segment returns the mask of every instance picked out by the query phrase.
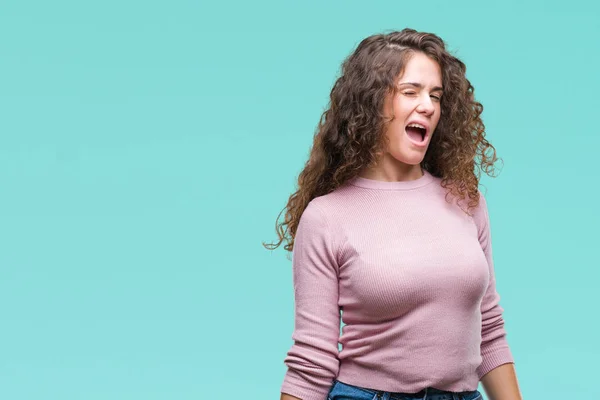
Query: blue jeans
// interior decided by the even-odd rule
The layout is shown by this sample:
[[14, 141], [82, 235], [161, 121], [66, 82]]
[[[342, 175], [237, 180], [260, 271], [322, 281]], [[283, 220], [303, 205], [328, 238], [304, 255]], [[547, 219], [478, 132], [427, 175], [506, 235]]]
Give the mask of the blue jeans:
[[387, 392], [379, 390], [360, 387], [351, 385], [335, 380], [332, 385], [328, 394], [327, 400], [483, 400], [481, 393], [477, 390], [473, 391], [457, 392], [445, 391], [429, 387], [417, 393], [401, 393]]

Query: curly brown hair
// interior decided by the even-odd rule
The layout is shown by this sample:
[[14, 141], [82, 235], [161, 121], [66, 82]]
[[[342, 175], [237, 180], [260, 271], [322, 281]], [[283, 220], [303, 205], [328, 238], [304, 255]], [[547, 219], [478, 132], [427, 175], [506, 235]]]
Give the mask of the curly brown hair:
[[274, 250], [287, 238], [288, 242], [283, 249], [293, 251], [295, 233], [302, 213], [312, 199], [329, 193], [375, 164], [387, 145], [385, 130], [389, 121], [382, 112], [386, 96], [397, 94], [396, 80], [403, 72], [406, 64], [415, 52], [422, 52], [440, 65], [444, 90], [441, 102], [441, 116], [421, 165], [423, 169], [440, 178], [442, 187], [448, 189], [446, 198], [451, 195], [460, 200], [468, 198], [467, 214], [480, 203], [478, 187], [481, 170], [493, 177], [494, 164], [497, 160], [495, 148], [485, 139], [485, 127], [480, 117], [484, 107], [474, 99], [474, 88], [466, 77], [466, 66], [462, 61], [449, 53], [443, 40], [436, 35], [407, 28], [402, 30], [373, 35], [362, 40], [353, 53], [344, 60], [341, 69], [341, 75], [336, 81], [331, 91], [329, 108], [324, 111], [318, 124], [309, 158], [298, 178], [298, 190], [290, 196], [286, 206], [277, 217], [277, 222], [283, 212], [287, 210], [284, 222], [275, 225], [279, 240], [277, 244], [263, 244], [267, 249]]

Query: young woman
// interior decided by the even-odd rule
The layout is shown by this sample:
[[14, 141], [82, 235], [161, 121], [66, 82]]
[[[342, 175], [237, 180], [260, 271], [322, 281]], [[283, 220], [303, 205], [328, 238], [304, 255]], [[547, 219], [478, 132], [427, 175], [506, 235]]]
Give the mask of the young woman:
[[489, 217], [486, 202], [478, 188], [481, 169], [489, 175], [497, 159], [494, 147], [486, 140], [481, 115], [483, 106], [474, 99], [473, 87], [465, 75], [466, 65], [447, 51], [443, 40], [434, 34], [405, 29], [400, 32], [374, 35], [363, 40], [342, 65], [342, 71], [331, 92], [330, 103], [319, 124], [310, 157], [298, 180], [299, 189], [289, 198], [285, 222], [278, 227], [279, 243], [266, 248], [276, 248], [290, 232], [285, 250], [292, 251], [295, 304], [294, 342], [284, 361], [288, 368], [281, 389], [281, 400], [391, 399], [474, 400], [483, 398], [477, 389], [480, 379], [490, 400], [521, 399], [495, 282]]

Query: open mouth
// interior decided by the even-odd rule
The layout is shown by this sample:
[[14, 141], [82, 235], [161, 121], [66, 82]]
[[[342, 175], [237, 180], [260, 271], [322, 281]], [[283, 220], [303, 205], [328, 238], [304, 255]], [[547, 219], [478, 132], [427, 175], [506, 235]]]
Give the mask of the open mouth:
[[425, 141], [426, 133], [426, 129], [418, 127], [412, 126], [406, 126], [405, 130], [407, 134], [413, 141], [418, 142], [423, 142]]

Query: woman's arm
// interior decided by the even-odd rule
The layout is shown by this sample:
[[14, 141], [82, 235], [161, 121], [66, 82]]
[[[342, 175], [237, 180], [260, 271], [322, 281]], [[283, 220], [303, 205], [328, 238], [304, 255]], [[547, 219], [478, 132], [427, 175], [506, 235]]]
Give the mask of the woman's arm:
[[483, 360], [477, 370], [479, 381], [485, 375], [494, 369], [502, 365], [509, 363], [514, 363], [514, 358], [506, 337], [506, 331], [504, 326], [503, 309], [500, 303], [500, 296], [496, 288], [496, 282], [493, 256], [492, 251], [492, 237], [489, 214], [485, 197], [482, 194], [480, 198], [481, 203], [474, 216], [478, 229], [478, 238], [487, 261], [489, 278], [488, 286], [481, 301], [481, 319], [482, 323], [481, 332], [481, 340], [480, 353]]
[[293, 278], [295, 310], [294, 315], [294, 330], [292, 335], [293, 343], [284, 360], [288, 368], [279, 392], [294, 396], [290, 399], [313, 400], [325, 400], [339, 369], [338, 348], [340, 329], [339, 284], [336, 239], [326, 214], [312, 200], [302, 214], [297, 228], [293, 251]]
[[522, 399], [517, 380], [515, 368], [513, 363], [506, 363], [492, 370], [482, 377], [481, 382], [489, 400], [522, 400]]
[[514, 365], [514, 358], [506, 339], [506, 333], [504, 327], [503, 308], [499, 305], [500, 297], [496, 289], [496, 283], [492, 250], [490, 219], [485, 197], [481, 195], [481, 206], [478, 212], [476, 220], [478, 224], [480, 242], [488, 263], [490, 281], [481, 303], [482, 321], [482, 340], [481, 347], [482, 363], [478, 369], [479, 378], [490, 400], [522, 400], [519, 390]]

